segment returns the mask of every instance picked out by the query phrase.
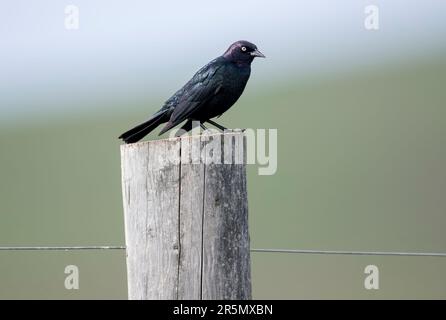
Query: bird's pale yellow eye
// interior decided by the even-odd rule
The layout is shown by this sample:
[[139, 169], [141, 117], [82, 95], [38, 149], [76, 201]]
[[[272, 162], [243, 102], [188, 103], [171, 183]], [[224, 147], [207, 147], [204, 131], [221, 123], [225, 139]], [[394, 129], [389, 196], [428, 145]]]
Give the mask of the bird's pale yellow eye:
[[242, 49], [241, 50], [244, 52], [248, 51], [246, 50], [248, 49], [244, 46], [240, 48]]

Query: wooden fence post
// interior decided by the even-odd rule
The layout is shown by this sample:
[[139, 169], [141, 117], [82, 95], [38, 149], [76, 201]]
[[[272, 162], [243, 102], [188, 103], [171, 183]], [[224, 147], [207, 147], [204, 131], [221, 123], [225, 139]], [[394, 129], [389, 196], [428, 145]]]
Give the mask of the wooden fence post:
[[128, 292], [130, 299], [251, 299], [250, 253], [245, 158], [246, 160], [246, 141], [242, 132], [191, 136], [179, 138], [144, 142], [121, 146], [122, 184], [127, 255]]

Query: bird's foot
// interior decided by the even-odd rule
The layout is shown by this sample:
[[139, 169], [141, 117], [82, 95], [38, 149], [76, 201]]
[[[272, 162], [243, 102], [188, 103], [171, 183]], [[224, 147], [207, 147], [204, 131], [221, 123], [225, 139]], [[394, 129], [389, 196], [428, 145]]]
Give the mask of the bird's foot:
[[239, 128], [236, 128], [232, 129], [225, 129], [225, 132], [229, 132], [227, 133], [234, 132], [245, 132], [246, 130], [247, 129]]
[[221, 125], [220, 125], [217, 123], [211, 120], [209, 120], [205, 121], [212, 125], [216, 127], [222, 131], [224, 132], [224, 131], [228, 130], [228, 129]]

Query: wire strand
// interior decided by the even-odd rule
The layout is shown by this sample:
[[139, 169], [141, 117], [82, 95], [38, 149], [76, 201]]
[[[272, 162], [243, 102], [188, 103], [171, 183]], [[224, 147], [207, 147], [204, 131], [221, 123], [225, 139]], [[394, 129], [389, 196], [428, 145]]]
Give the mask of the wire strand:
[[[254, 253], [277, 253], [300, 254], [332, 255], [344, 255], [367, 256], [408, 256], [431, 257], [446, 257], [446, 253], [430, 252], [407, 252], [385, 251], [358, 251], [336, 250], [318, 250], [296, 249], [276, 249], [272, 248], [268, 249], [264, 248], [252, 248], [250, 251]], [[64, 251], [87, 250], [125, 250], [126, 246], [1, 246], [0, 251], [36, 251], [40, 250], [53, 251]]]
[[411, 256], [434, 257], [446, 257], [446, 253], [426, 252], [402, 252], [380, 251], [357, 251], [335, 250], [317, 250], [283, 249], [251, 249], [251, 252], [276, 253], [289, 253], [302, 254], [339, 255], [351, 255], [374, 256]]
[[82, 250], [120, 250], [125, 249], [125, 246], [9, 246], [11, 247], [3, 246], [5, 247], [0, 247], [0, 251], [21, 251], [44, 250], [63, 251]]

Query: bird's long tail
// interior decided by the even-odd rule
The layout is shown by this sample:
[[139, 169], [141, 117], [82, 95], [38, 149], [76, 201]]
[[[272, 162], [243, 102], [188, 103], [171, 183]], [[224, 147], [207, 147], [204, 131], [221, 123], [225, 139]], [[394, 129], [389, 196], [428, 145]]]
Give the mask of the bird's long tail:
[[138, 141], [148, 134], [153, 130], [160, 124], [168, 121], [170, 115], [168, 110], [161, 110], [148, 120], [141, 124], [120, 135], [118, 139], [122, 139], [126, 143], [133, 143]]

